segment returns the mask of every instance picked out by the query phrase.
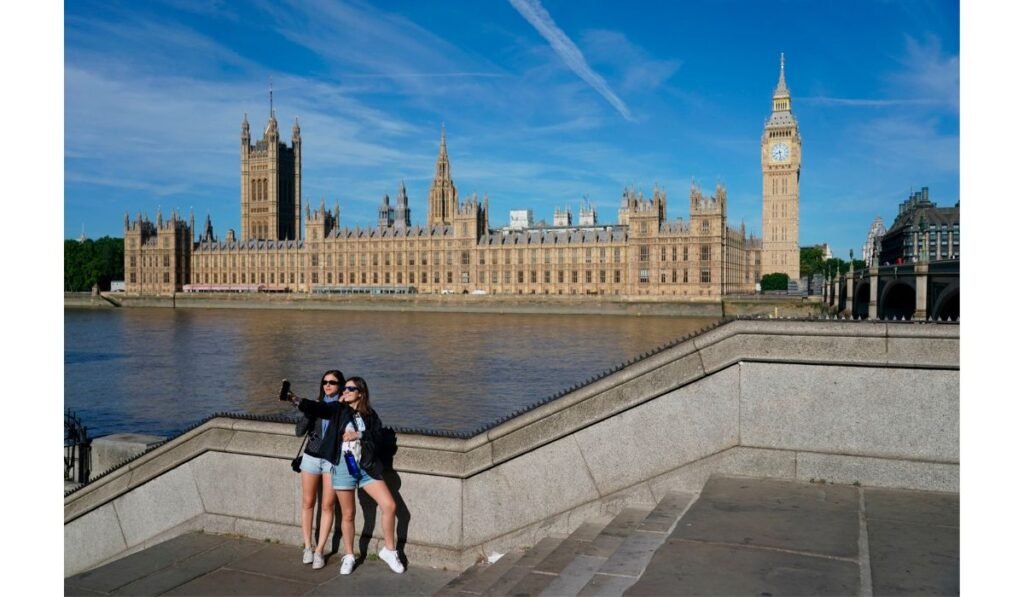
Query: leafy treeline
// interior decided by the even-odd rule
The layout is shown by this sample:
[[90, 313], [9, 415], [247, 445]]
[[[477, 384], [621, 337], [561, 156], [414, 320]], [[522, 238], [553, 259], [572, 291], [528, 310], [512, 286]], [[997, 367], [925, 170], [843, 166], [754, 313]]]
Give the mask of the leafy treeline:
[[[816, 274], [820, 274], [827, 279], [845, 275], [849, 270], [850, 262], [839, 258], [824, 259], [824, 250], [820, 247], [805, 247], [800, 249], [800, 276], [805, 279]], [[789, 278], [785, 273], [769, 273], [762, 276], [761, 283], [762, 291], [777, 290], [787, 290]], [[852, 263], [855, 271], [862, 269], [867, 265], [863, 260], [853, 259]]]
[[[850, 262], [839, 258], [824, 259], [823, 249], [819, 247], [800, 248], [800, 274], [802, 278], [818, 273], [826, 277], [834, 277], [838, 275], [845, 275], [849, 270]], [[853, 266], [855, 271], [865, 268], [866, 264], [863, 260], [853, 259]]]
[[96, 240], [88, 239], [82, 242], [75, 240], [64, 240], [64, 290], [75, 292], [89, 291], [95, 283], [102, 290], [109, 290], [111, 280], [124, 280], [124, 241], [120, 238], [105, 237]]

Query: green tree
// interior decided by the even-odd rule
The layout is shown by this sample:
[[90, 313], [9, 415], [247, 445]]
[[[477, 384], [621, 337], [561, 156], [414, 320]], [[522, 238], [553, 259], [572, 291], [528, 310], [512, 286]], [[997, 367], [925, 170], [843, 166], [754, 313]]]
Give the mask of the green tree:
[[771, 273], [763, 276], [761, 280], [761, 287], [762, 291], [781, 290], [787, 290], [789, 279], [788, 275], [784, 273]]
[[74, 240], [64, 240], [64, 290], [75, 292], [90, 291], [93, 285], [99, 285], [100, 290], [109, 290], [111, 281], [124, 279], [124, 260], [123, 239], [107, 237], [103, 237], [94, 241], [90, 239], [81, 242]]
[[824, 250], [820, 247], [804, 247], [800, 249], [800, 277], [804, 278], [819, 272], [823, 271], [824, 263]]

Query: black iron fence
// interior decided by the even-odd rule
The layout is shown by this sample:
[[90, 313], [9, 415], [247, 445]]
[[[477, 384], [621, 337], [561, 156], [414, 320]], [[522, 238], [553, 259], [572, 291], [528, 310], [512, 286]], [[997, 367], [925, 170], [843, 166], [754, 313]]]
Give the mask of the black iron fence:
[[64, 480], [79, 483], [87, 483], [90, 475], [90, 458], [91, 440], [88, 436], [88, 431], [79, 418], [73, 411], [67, 408], [65, 412], [64, 467]]

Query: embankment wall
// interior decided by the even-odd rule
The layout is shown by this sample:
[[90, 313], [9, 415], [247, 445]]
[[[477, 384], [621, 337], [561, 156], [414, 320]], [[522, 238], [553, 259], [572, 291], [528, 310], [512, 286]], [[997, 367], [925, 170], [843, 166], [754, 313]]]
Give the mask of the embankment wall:
[[[483, 554], [533, 544], [551, 533], [568, 533], [600, 511], [614, 513], [629, 504], [653, 505], [669, 490], [698, 491], [711, 473], [933, 490], [959, 491], [959, 325], [951, 324], [763, 320], [732, 321], [657, 352], [470, 438], [399, 433], [393, 472], [386, 477], [399, 502], [399, 540], [412, 563], [464, 568]], [[194, 529], [300, 544], [300, 491], [297, 477], [287, 465], [300, 444], [289, 424], [216, 417], [65, 497], [65, 575], [71, 575]], [[370, 508], [357, 515], [357, 530], [374, 528], [367, 549], [378, 548], [379, 519]]]

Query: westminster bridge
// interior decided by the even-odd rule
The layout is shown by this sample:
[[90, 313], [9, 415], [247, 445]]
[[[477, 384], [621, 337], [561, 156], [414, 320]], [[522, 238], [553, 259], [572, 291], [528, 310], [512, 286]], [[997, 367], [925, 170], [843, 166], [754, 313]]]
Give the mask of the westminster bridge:
[[857, 319], [912, 320], [958, 320], [960, 315], [959, 279], [960, 269], [960, 259], [878, 266], [855, 271], [850, 271], [829, 281], [824, 290], [824, 302], [840, 313]]

